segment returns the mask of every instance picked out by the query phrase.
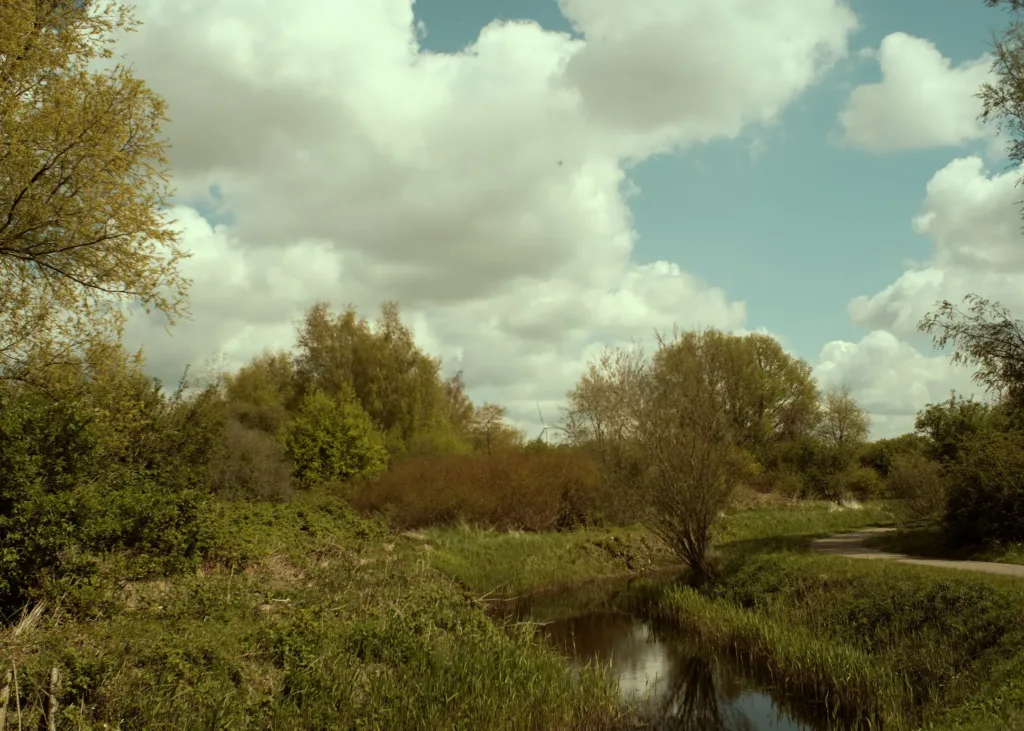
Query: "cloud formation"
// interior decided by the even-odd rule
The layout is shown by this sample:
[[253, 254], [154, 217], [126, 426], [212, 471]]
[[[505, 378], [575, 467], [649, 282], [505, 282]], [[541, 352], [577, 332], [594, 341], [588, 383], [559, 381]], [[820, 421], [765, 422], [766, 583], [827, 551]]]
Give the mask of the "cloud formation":
[[860, 85], [853, 89], [839, 117], [843, 132], [842, 139], [845, 144], [878, 153], [927, 148], [953, 147], [984, 138], [989, 134], [978, 119], [982, 109], [980, 100], [976, 98], [980, 86], [990, 79], [991, 57], [987, 55], [954, 66], [929, 40], [898, 32], [885, 36], [875, 56], [881, 68], [882, 81]]
[[[122, 49], [141, 77], [168, 100], [173, 123], [169, 126], [183, 244], [197, 254], [185, 267], [193, 279], [193, 319], [165, 337], [161, 324], [134, 319], [128, 339], [145, 344], [154, 373], [173, 379], [183, 366], [219, 353], [235, 366], [262, 349], [291, 343], [291, 322], [319, 297], [371, 313], [383, 299], [399, 299], [423, 343], [454, 367], [464, 367], [473, 397], [506, 402], [521, 421], [536, 422], [536, 402], [554, 407], [596, 349], [672, 325], [743, 328], [746, 306], [685, 271], [685, 262], [637, 264], [630, 258], [637, 238], [626, 199], [628, 165], [656, 153], [737, 136], [752, 126], [767, 124], [846, 53], [846, 41], [857, 20], [839, 0], [740, 2], [681, 3], [665, 0], [620, 5], [592, 0], [563, 0], [559, 5], [583, 38], [548, 31], [531, 22], [494, 22], [459, 54], [435, 54], [421, 49], [410, 0], [312, 0], [292, 6], [243, 1], [145, 0], [137, 5], [143, 29], [122, 39]], [[220, 208], [232, 224], [214, 227], [194, 209]]]

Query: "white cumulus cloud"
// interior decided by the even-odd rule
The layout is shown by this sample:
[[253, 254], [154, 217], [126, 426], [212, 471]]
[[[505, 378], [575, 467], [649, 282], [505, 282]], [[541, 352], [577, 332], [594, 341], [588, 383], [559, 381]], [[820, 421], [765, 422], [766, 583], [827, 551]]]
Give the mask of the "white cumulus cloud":
[[881, 71], [882, 81], [860, 85], [853, 89], [839, 117], [843, 132], [843, 141], [848, 145], [880, 153], [903, 150], [959, 146], [971, 141], [985, 138], [988, 133], [977, 117], [981, 111], [981, 101], [975, 97], [981, 85], [990, 79], [991, 58], [987, 55], [954, 66], [929, 40], [898, 32], [884, 37], [876, 55]]
[[[743, 328], [746, 306], [685, 271], [686, 262], [637, 264], [630, 259], [637, 238], [625, 196], [628, 165], [655, 153], [740, 134], [751, 125], [766, 124], [841, 58], [857, 20], [841, 0], [791, 0], [611, 3], [594, 0], [563, 0], [559, 5], [583, 38], [549, 31], [532, 22], [492, 22], [462, 53], [438, 54], [421, 49], [410, 0], [312, 0], [292, 5], [233, 0], [142, 0], [137, 7], [145, 26], [122, 40], [122, 49], [140, 76], [168, 100], [172, 122], [168, 127], [184, 246], [197, 252], [185, 269], [196, 281], [191, 295], [194, 318], [165, 335], [161, 323], [134, 319], [128, 339], [145, 344], [153, 371], [167, 379], [217, 353], [236, 366], [266, 346], [288, 345], [294, 319], [319, 297], [341, 307], [351, 301], [369, 315], [383, 299], [398, 299], [425, 345], [465, 372], [474, 397], [508, 403], [516, 417], [534, 425], [539, 401], [547, 420], [594, 350], [672, 325]], [[214, 204], [205, 194], [215, 184], [229, 224], [213, 227], [194, 211]]]
[[825, 345], [815, 370], [823, 383], [849, 382], [856, 397], [877, 417], [876, 431], [883, 435], [904, 430], [912, 424], [913, 414], [925, 404], [944, 399], [952, 388], [966, 395], [985, 396], [970, 379], [971, 369], [950, 366], [947, 354], [929, 352], [927, 341], [917, 333], [917, 324], [941, 299], [958, 303], [971, 292], [1002, 303], [1017, 317], [1024, 316], [1024, 235], [1021, 230], [1020, 194], [1016, 184], [1020, 170], [991, 174], [979, 157], [965, 157], [951, 161], [928, 181], [921, 210], [913, 220], [914, 231], [930, 240], [931, 248], [929, 259], [905, 272], [880, 292], [855, 298], [848, 307], [852, 321], [873, 331], [858, 343], [836, 342]]

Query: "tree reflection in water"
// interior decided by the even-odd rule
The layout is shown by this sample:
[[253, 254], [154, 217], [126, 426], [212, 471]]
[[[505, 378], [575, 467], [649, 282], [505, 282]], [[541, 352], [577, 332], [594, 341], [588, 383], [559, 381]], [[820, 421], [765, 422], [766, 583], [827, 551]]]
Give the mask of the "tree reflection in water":
[[607, 611], [591, 613], [545, 624], [542, 632], [553, 645], [580, 665], [595, 663], [607, 666], [618, 681], [624, 697], [640, 702], [641, 709], [655, 728], [665, 731], [759, 731], [764, 729], [791, 730], [821, 728], [819, 724], [785, 703], [759, 692], [759, 686], [728, 661], [720, 662], [677, 634], [661, 632], [628, 613]]

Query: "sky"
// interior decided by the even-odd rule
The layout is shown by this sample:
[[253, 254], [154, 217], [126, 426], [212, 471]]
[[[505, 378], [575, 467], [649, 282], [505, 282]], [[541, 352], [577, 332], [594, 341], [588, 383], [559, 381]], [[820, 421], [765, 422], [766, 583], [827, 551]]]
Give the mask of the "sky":
[[130, 346], [143, 346], [151, 373], [175, 384], [185, 366], [236, 368], [263, 350], [293, 346], [295, 321], [318, 299], [374, 316], [382, 300], [396, 299], [423, 348], [442, 358], [447, 374], [461, 369], [474, 401], [502, 403], [531, 436], [557, 419], [566, 392], [603, 347], [650, 341], [655, 329], [715, 327], [738, 333], [765, 331], [809, 364], [823, 389], [845, 383], [870, 414], [875, 438], [910, 431], [916, 411], [957, 391], [975, 394], [968, 370], [953, 367], [915, 328], [936, 301], [977, 292], [1024, 312], [1024, 255], [1017, 175], [1004, 156], [1005, 140], [979, 122], [978, 87], [990, 78], [992, 37], [1009, 19], [979, 1], [787, 0], [307, 0], [293, 5], [250, 0], [138, 0], [139, 31], [119, 39], [119, 52], [169, 104], [170, 157], [177, 192], [172, 212], [186, 248], [192, 318], [167, 332], [162, 321], [136, 314], [125, 333]]

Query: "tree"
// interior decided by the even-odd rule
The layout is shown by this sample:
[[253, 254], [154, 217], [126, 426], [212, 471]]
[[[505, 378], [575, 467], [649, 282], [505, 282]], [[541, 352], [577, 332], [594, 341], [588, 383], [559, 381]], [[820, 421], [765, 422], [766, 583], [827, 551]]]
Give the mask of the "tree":
[[818, 429], [819, 439], [834, 450], [851, 453], [865, 442], [869, 433], [870, 421], [868, 416], [852, 397], [849, 386], [838, 386], [829, 390], [824, 396], [821, 407], [821, 419]]
[[951, 360], [954, 365], [967, 365], [976, 368], [972, 378], [987, 391], [1018, 407], [1024, 406], [1024, 322], [1011, 316], [1009, 310], [1000, 304], [970, 293], [963, 300], [966, 310], [944, 300], [936, 303], [936, 309], [921, 320], [918, 326], [919, 330], [932, 336], [936, 349], [952, 348]]
[[[994, 38], [993, 47], [994, 58], [991, 69], [994, 81], [984, 83], [977, 95], [981, 100], [983, 109], [980, 119], [991, 124], [1009, 137], [1008, 156], [1013, 163], [1018, 165], [1024, 162], [1024, 26], [1015, 15], [1009, 26]], [[1024, 0], [984, 0], [989, 7], [1003, 7], [1014, 13], [1024, 9]]]
[[712, 527], [750, 467], [749, 455], [737, 446], [737, 426], [725, 407], [725, 395], [735, 372], [727, 338], [715, 329], [698, 333], [674, 331], [672, 338], [658, 335], [658, 352], [648, 361], [640, 348], [608, 350], [592, 363], [576, 388], [570, 392], [565, 434], [570, 440], [597, 445], [606, 454], [605, 467], [615, 470], [617, 478], [643, 495], [646, 523], [692, 571], [696, 579], [706, 578], [713, 571], [708, 554]]
[[113, 33], [137, 27], [128, 9], [114, 1], [105, 5], [77, 0], [5, 0], [0, 5], [0, 376], [19, 379], [43, 379], [47, 366], [69, 361], [91, 341], [119, 333], [125, 320], [124, 304], [137, 302], [166, 316], [171, 324], [185, 312], [184, 300], [189, 283], [177, 269], [185, 255], [165, 213], [170, 190], [161, 124], [165, 121], [165, 102], [120, 63], [104, 71], [93, 70], [94, 60], [112, 58]]
[[961, 397], [952, 392], [949, 400], [938, 404], [927, 404], [917, 415], [915, 421], [915, 430], [928, 439], [930, 457], [944, 464], [949, 464], [957, 460], [968, 444], [976, 437], [983, 432], [992, 430], [996, 423], [994, 419], [993, 408], [988, 404]]
[[386, 439], [390, 453], [394, 456], [407, 452], [412, 446], [422, 451], [452, 448], [455, 435], [447, 416], [452, 407], [451, 392], [440, 376], [440, 361], [423, 352], [416, 344], [411, 330], [401, 321], [396, 303], [385, 303], [375, 324], [359, 316], [352, 305], [339, 315], [332, 314], [326, 302], [320, 302], [309, 309], [299, 328], [296, 373], [301, 394], [317, 389], [336, 396], [351, 386], [357, 399]]
[[230, 411], [244, 426], [275, 436], [287, 421], [290, 413], [297, 407], [298, 394], [294, 362], [290, 354], [283, 351], [274, 352], [266, 351], [233, 374], [224, 375], [224, 388]]
[[739, 337], [718, 332], [712, 336], [722, 341], [719, 346], [727, 351], [732, 373], [726, 380], [725, 406], [736, 427], [738, 444], [759, 455], [772, 445], [781, 441], [796, 439], [811, 432], [815, 427], [818, 414], [818, 389], [807, 363], [786, 353], [778, 342], [770, 336], [757, 333]]
[[286, 427], [283, 439], [286, 453], [293, 466], [293, 474], [299, 484], [308, 487], [324, 481], [346, 480], [357, 475], [377, 473], [386, 467], [387, 455], [382, 442], [369, 417], [356, 400], [350, 388], [338, 396], [332, 396], [321, 391], [313, 391], [305, 396], [297, 412]]
[[489, 455], [493, 453], [523, 446], [524, 440], [522, 433], [509, 425], [506, 421], [506, 409], [499, 405], [486, 402], [484, 405], [476, 409], [471, 424], [470, 432], [476, 449]]

